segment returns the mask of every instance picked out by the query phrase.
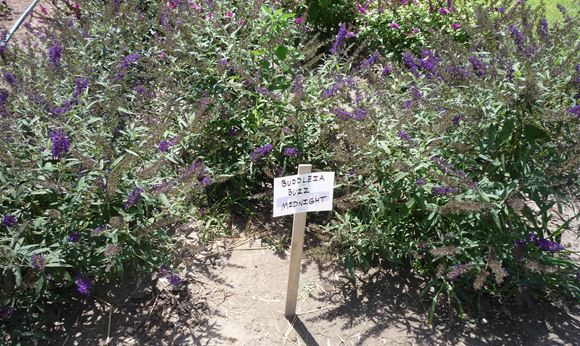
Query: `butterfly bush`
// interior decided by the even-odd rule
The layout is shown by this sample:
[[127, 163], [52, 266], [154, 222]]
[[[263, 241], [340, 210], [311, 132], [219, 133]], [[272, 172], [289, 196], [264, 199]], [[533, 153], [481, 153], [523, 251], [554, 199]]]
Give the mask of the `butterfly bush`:
[[[26, 40], [10, 42], [0, 57], [0, 127], [3, 133], [0, 172], [3, 179], [0, 207], [1, 224], [0, 261], [2, 265], [0, 303], [3, 312], [0, 330], [3, 340], [39, 328], [43, 316], [39, 307], [64, 292], [72, 292], [82, 299], [89, 299], [102, 284], [124, 276], [126, 272], [144, 274], [170, 263], [170, 247], [196, 218], [211, 217], [218, 223], [214, 230], [204, 230], [203, 239], [224, 234], [220, 217], [230, 210], [232, 200], [217, 201], [218, 196], [233, 196], [227, 188], [247, 196], [263, 189], [271, 174], [289, 164], [296, 166], [306, 134], [283, 135], [281, 119], [291, 114], [289, 109], [278, 112], [292, 88], [297, 101], [303, 92], [302, 77], [292, 69], [303, 56], [294, 45], [301, 31], [295, 15], [284, 10], [274, 2], [236, 1], [202, 2], [175, 1], [167, 2], [127, 0], [102, 3], [86, 0], [67, 13], [59, 4], [43, 16], [53, 16], [42, 27], [31, 26], [34, 35]], [[177, 287], [182, 280], [176, 274], [170, 280]], [[277, 113], [280, 119], [264, 122], [265, 118]], [[19, 333], [9, 334], [11, 328], [21, 329]]]
[[[578, 106], [578, 88], [574, 44], [578, 35], [577, 18], [571, 16], [559, 23], [549, 26], [541, 12], [512, 1], [502, 12], [483, 6], [439, 11], [418, 7], [385, 14], [367, 12], [378, 19], [360, 25], [359, 31], [371, 40], [384, 34], [387, 39], [371, 46], [384, 56], [370, 72], [353, 68], [371, 52], [363, 49], [346, 62], [335, 60], [339, 71], [325, 70], [325, 80], [354, 80], [349, 86], [332, 89], [317, 107], [335, 115], [336, 128], [326, 127], [324, 137], [335, 141], [332, 147], [333, 169], [343, 173], [337, 176], [352, 177], [351, 172], [356, 172], [356, 179], [345, 177], [348, 195], [336, 191], [338, 221], [328, 229], [336, 236], [333, 245], [347, 252], [340, 258], [351, 268], [366, 268], [384, 261], [401, 265], [423, 276], [434, 307], [446, 296], [459, 305], [480, 293], [520, 298], [535, 290], [542, 293], [559, 293], [576, 300], [579, 296], [578, 267], [561, 241], [561, 232], [547, 225], [552, 219], [550, 208], [567, 205], [578, 193], [579, 143], [577, 133], [580, 124], [574, 115]], [[392, 33], [391, 22], [399, 23], [397, 29], [401, 29], [405, 13], [437, 17], [439, 32], [430, 31], [427, 42], [413, 40], [409, 30], [405, 39]], [[348, 121], [353, 110], [360, 102], [371, 111], [365, 120], [356, 124]], [[446, 19], [459, 23], [460, 37], [448, 31]], [[571, 214], [561, 227], [570, 233], [569, 224], [580, 217]], [[557, 65], [551, 65], [555, 54], [563, 59]], [[470, 20], [455, 15], [470, 13]], [[525, 238], [531, 233], [535, 235], [534, 240]], [[356, 93], [364, 96], [357, 101]]]
[[[332, 231], [331, 252], [351, 269], [387, 263], [410, 269], [425, 280], [426, 291], [436, 303], [446, 295], [457, 302], [482, 293], [511, 298], [534, 289], [578, 296], [577, 265], [570, 260], [558, 233], [548, 228], [551, 207], [561, 205], [578, 192], [578, 79], [571, 43], [579, 30], [574, 16], [556, 25], [544, 26], [541, 13], [530, 14], [527, 7], [511, 4], [501, 13], [490, 8], [435, 1], [433, 10], [420, 1], [380, 10], [377, 3], [364, 3], [362, 14], [350, 0], [335, 3], [350, 6], [354, 17], [341, 17], [328, 26], [315, 20], [315, 6], [284, 9], [275, 1], [114, 1], [106, 4], [86, 0], [68, 14], [59, 12], [27, 42], [11, 43], [1, 55], [0, 107], [2, 199], [0, 204], [2, 265], [0, 301], [3, 334], [11, 327], [38, 328], [39, 306], [69, 288], [80, 299], [88, 299], [102, 284], [132, 272], [145, 274], [171, 263], [170, 250], [194, 222], [204, 219], [201, 240], [226, 234], [230, 212], [245, 210], [260, 215], [270, 213], [272, 178], [293, 173], [299, 163], [309, 162], [317, 169], [337, 172], [333, 224], [322, 225]], [[412, 27], [417, 17], [430, 19], [428, 27]], [[317, 27], [329, 30], [317, 41], [310, 30]], [[176, 276], [169, 279], [176, 288], [186, 280]]]

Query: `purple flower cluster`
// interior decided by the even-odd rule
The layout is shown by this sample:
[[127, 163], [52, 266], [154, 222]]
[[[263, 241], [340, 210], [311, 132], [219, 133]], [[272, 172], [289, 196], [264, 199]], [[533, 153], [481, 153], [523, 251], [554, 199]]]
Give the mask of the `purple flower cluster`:
[[122, 0], [113, 0], [113, 7], [114, 13], [117, 13], [119, 10]]
[[384, 67], [381, 74], [383, 75], [381, 76], [387, 76], [391, 74], [392, 73], [392, 69], [391, 67], [387, 65], [388, 66], [384, 66]]
[[418, 60], [418, 63], [425, 72], [427, 77], [434, 75], [436, 75], [437, 71], [437, 67], [440, 60], [435, 55], [432, 51], [428, 50], [423, 50], [421, 53], [422, 58]]
[[464, 118], [465, 117], [461, 114], [456, 114], [458, 115], [454, 115], [452, 119], [452, 123], [456, 126], [458, 126], [460, 123]]
[[3, 105], [5, 105], [8, 98], [10, 94], [6, 91], [2, 89], [0, 89], [0, 108], [5, 106]]
[[397, 133], [397, 135], [400, 139], [404, 141], [404, 142], [411, 143], [413, 142], [413, 140], [409, 134], [405, 131], [403, 130], [399, 130]]
[[228, 129], [228, 136], [233, 137], [237, 135], [239, 131], [236, 127], [232, 127]]
[[53, 158], [57, 160], [62, 158], [68, 153], [70, 146], [69, 140], [66, 134], [61, 128], [56, 131], [50, 131], [49, 135], [52, 140], [52, 146], [51, 150]]
[[85, 92], [88, 89], [89, 81], [87, 78], [81, 77], [75, 79], [75, 85], [74, 90], [72, 96], [69, 100], [66, 100], [59, 106], [49, 103], [44, 100], [39, 99], [37, 103], [45, 104], [49, 113], [53, 115], [59, 115], [63, 114], [67, 112], [71, 109], [73, 105], [77, 104], [79, 96]]
[[153, 91], [148, 90], [146, 87], [140, 84], [138, 85], [137, 85], [132, 89], [140, 95], [146, 98], [152, 98], [156, 96], [156, 93]]
[[459, 191], [459, 189], [455, 187], [447, 186], [436, 186], [438, 187], [433, 187], [431, 191], [433, 195], [442, 195], [440, 196], [447, 195], [453, 195], [458, 193]]
[[575, 105], [568, 109], [567, 111], [573, 115], [577, 118], [580, 119], [580, 105]]
[[4, 73], [3, 71], [3, 76], [7, 83], [13, 87], [15, 87], [17, 83], [17, 81], [15, 76], [13, 73], [6, 71]]
[[416, 180], [416, 185], [420, 186], [424, 186], [426, 183], [426, 179], [424, 178], [420, 178]]
[[354, 78], [351, 76], [349, 76], [345, 78], [340, 80], [335, 83], [329, 88], [325, 90], [322, 94], [323, 99], [332, 97], [336, 95], [344, 86], [348, 86], [352, 87], [356, 84]]
[[542, 250], [542, 251], [555, 252], [564, 250], [564, 247], [560, 243], [546, 239], [542, 237], [538, 237], [536, 233], [529, 233], [525, 240], [520, 240], [515, 243], [519, 246], [523, 246], [529, 243], [533, 244]]
[[284, 149], [284, 155], [291, 157], [297, 157], [299, 154], [299, 150], [295, 147], [288, 147]]
[[471, 64], [475, 74], [479, 77], [481, 77], [485, 76], [487, 69], [486, 65], [477, 57], [476, 56], [472, 56], [468, 59]]
[[540, 38], [541, 38], [544, 40], [548, 39], [549, 33], [549, 26], [548, 22], [545, 17], [544, 19], [543, 16], [539, 21], [537, 32]]
[[299, 93], [303, 91], [303, 77], [301, 74], [297, 74], [295, 77], [292, 89], [292, 92], [296, 94], [297, 93]]
[[255, 149], [254, 150], [250, 155], [250, 159], [255, 162], [266, 156], [272, 151], [273, 147], [273, 145], [269, 143]]
[[0, 321], [5, 321], [11, 318], [13, 315], [15, 311], [15, 309], [14, 307], [10, 305], [7, 305], [1, 308], [0, 311]]
[[416, 74], [418, 70], [418, 67], [415, 62], [415, 58], [412, 53], [408, 50], [406, 50], [403, 54], [403, 61], [407, 68], [414, 74]]
[[177, 288], [182, 284], [182, 280], [180, 276], [177, 274], [174, 273], [168, 276], [168, 280], [172, 287]]
[[510, 25], [508, 29], [510, 35], [514, 41], [514, 42], [518, 48], [518, 49], [523, 50], [525, 41], [525, 37], [521, 31], [514, 25]]
[[336, 108], [331, 112], [340, 119], [343, 120], [347, 120], [351, 119], [359, 121], [362, 120], [366, 119], [368, 116], [368, 111], [362, 108], [359, 108], [355, 109], [354, 113], [345, 110], [340, 108]]
[[467, 78], [469, 74], [466, 69], [466, 68], [461, 65], [457, 65], [452, 63], [452, 64], [448, 65], [445, 69], [449, 75], [449, 76], [452, 80], [462, 80]]
[[124, 209], [128, 209], [133, 206], [141, 199], [144, 189], [140, 187], [138, 187], [133, 190], [128, 196], [126, 201], [124, 204]]
[[140, 53], [133, 53], [125, 57], [119, 66], [118, 71], [115, 77], [115, 81], [118, 81], [122, 79], [125, 75], [126, 71], [130, 66], [138, 61], [140, 57]]
[[76, 101], [77, 98], [88, 89], [89, 84], [89, 80], [87, 78], [81, 77], [75, 79], [75, 86], [74, 91], [72, 97], [72, 99]]
[[105, 225], [101, 225], [97, 227], [91, 231], [91, 236], [97, 236], [104, 232], [107, 228], [107, 227], [106, 223]]
[[3, 218], [2, 221], [2, 225], [8, 228], [16, 226], [17, 222], [17, 220], [15, 216], [10, 214], [6, 214]]
[[80, 241], [80, 237], [81, 235], [79, 231], [71, 233], [67, 236], [67, 241], [71, 243], [77, 243]]
[[92, 285], [91, 281], [88, 277], [78, 274], [75, 279], [75, 284], [77, 287], [77, 291], [81, 294], [86, 296], [90, 295], [90, 291], [92, 287]]
[[159, 277], [162, 278], [166, 278], [169, 282], [173, 288], [177, 288], [181, 285], [183, 281], [181, 277], [177, 274], [172, 272], [166, 267], [162, 266], [159, 270]]
[[63, 51], [63, 47], [60, 44], [56, 43], [54, 45], [49, 48], [49, 62], [50, 66], [56, 69], [56, 68], [60, 68], [61, 64], [62, 55]]
[[463, 264], [459, 264], [452, 267], [451, 266], [451, 270], [447, 273], [446, 277], [451, 280], [455, 280], [459, 278], [469, 271], [473, 266], [469, 263], [465, 263]]
[[198, 178], [198, 182], [203, 186], [207, 186], [211, 184], [212, 184], [212, 180], [210, 176], [201, 174]]
[[44, 255], [40, 254], [33, 254], [30, 258], [30, 263], [33, 268], [38, 271], [42, 271], [45, 268], [46, 264], [46, 259]]
[[179, 138], [180, 137], [174, 137], [168, 140], [164, 140], [160, 141], [157, 145], [157, 151], [160, 152], [168, 152], [171, 148], [173, 146], [178, 142]]
[[371, 67], [377, 63], [381, 55], [380, 54], [378, 51], [375, 51], [370, 57], [364, 60], [361, 64], [359, 68], [362, 70]]
[[344, 45], [344, 41], [347, 35], [347, 31], [346, 24], [342, 23], [339, 26], [339, 30], [337, 34], [334, 42], [330, 50], [330, 53], [334, 55], [338, 53], [339, 52], [341, 47]]

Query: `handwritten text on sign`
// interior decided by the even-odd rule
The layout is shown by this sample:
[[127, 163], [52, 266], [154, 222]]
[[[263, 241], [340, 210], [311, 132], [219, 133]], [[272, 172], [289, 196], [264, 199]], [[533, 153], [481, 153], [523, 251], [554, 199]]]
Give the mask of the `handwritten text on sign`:
[[274, 217], [289, 215], [299, 212], [322, 211], [332, 210], [332, 205], [334, 181], [334, 172], [318, 172], [284, 177], [274, 179]]

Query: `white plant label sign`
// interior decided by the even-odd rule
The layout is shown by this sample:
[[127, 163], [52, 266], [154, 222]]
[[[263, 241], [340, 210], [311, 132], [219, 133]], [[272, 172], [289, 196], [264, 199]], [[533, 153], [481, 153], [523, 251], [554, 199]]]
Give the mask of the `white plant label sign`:
[[332, 210], [333, 193], [335, 172], [316, 172], [314, 173], [302, 174], [276, 178], [274, 180], [273, 216], [276, 217], [298, 213], [316, 211], [327, 211]]

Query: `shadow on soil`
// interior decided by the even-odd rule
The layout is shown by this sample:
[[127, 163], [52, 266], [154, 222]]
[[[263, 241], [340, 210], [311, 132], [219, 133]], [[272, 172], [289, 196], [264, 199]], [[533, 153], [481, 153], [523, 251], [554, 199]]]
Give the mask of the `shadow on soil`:
[[[51, 345], [167, 345], [205, 345], [210, 341], [225, 344], [232, 344], [231, 340], [222, 336], [211, 320], [210, 315], [215, 317], [217, 312], [209, 310], [207, 300], [212, 297], [211, 289], [216, 285], [224, 285], [213, 277], [197, 272], [189, 278], [185, 278], [179, 289], [160, 288], [155, 278], [147, 280], [139, 285], [129, 280], [125, 283], [96, 288], [91, 298], [83, 301], [72, 299], [60, 307], [55, 323], [46, 329], [51, 338]], [[68, 315], [61, 315], [60, 311], [68, 311]], [[106, 292], [106, 296], [101, 296], [98, 292]]]
[[[430, 307], [423, 304], [417, 294], [421, 289], [421, 281], [413, 277], [406, 277], [380, 271], [359, 280], [355, 289], [349, 281], [329, 280], [331, 284], [339, 288], [334, 295], [326, 295], [318, 299], [321, 303], [338, 306], [317, 316], [303, 319], [310, 326], [321, 320], [342, 322], [342, 329], [350, 329], [364, 322], [372, 321], [371, 327], [365, 330], [358, 336], [357, 345], [373, 344], [385, 336], [384, 332], [408, 336], [413, 344], [432, 345], [438, 344], [497, 345], [543, 345], [576, 344], [580, 333], [580, 310], [578, 304], [534, 303], [529, 302], [524, 306], [493, 304], [487, 301], [482, 304], [479, 317], [470, 316], [464, 320], [452, 316], [443, 308], [437, 312], [432, 326], [428, 326], [427, 319]], [[299, 335], [310, 335], [298, 330], [306, 328], [301, 321], [297, 328]]]

